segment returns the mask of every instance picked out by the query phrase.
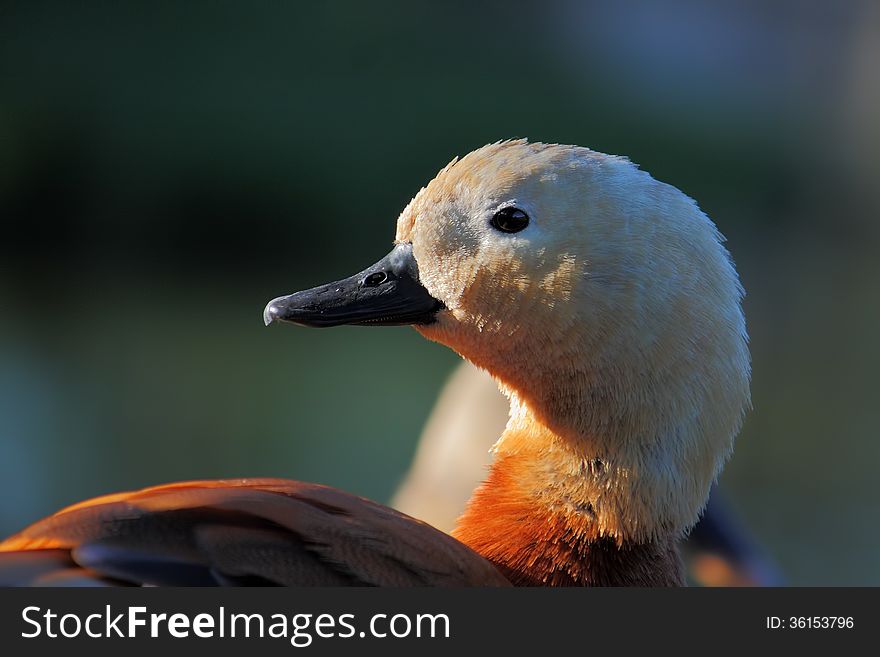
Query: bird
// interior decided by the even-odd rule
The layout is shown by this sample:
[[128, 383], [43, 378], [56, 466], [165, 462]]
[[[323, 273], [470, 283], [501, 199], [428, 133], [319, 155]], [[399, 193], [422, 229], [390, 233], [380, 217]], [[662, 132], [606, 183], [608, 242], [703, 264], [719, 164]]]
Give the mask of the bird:
[[720, 231], [691, 198], [624, 159], [577, 146], [514, 139], [490, 143], [450, 162], [414, 196], [398, 217], [392, 251], [374, 265], [348, 278], [273, 299], [262, 312], [265, 324], [292, 323], [311, 327], [409, 325], [426, 338], [446, 346], [492, 376], [509, 401], [509, 421], [494, 446], [494, 462], [450, 535], [387, 507], [332, 488], [277, 478], [185, 482], [95, 498], [61, 510], [0, 542], [0, 583], [55, 585], [176, 585], [577, 586], [681, 586], [685, 581], [678, 544], [704, 508], [711, 487], [730, 454], [750, 404], [751, 364], [739, 277]]
[[[452, 531], [474, 489], [478, 486], [492, 461], [492, 444], [503, 430], [508, 418], [508, 403], [489, 374], [463, 360], [454, 370], [443, 387], [418, 440], [414, 459], [390, 503], [397, 510], [422, 520], [443, 531]], [[780, 586], [785, 580], [774, 561], [731, 506], [728, 495], [716, 485], [712, 488], [708, 503], [698, 522], [682, 544], [682, 555], [689, 583], [705, 586]]]

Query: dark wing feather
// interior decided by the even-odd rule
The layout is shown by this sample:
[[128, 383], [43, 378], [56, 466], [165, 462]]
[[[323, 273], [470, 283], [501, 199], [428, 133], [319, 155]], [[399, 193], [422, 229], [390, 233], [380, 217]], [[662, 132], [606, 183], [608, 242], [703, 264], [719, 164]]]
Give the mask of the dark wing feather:
[[97, 498], [64, 509], [0, 543], [0, 582], [8, 585], [61, 583], [64, 578], [97, 584], [119, 583], [161, 585], [238, 585], [499, 586], [510, 585], [494, 566], [461, 543], [426, 524], [368, 500], [327, 487], [279, 479], [246, 479], [179, 483]]

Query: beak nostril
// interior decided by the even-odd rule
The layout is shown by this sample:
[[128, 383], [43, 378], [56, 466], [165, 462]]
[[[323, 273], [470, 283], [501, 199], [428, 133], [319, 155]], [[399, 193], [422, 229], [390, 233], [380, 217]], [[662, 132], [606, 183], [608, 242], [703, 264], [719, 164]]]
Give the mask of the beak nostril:
[[382, 284], [388, 280], [388, 274], [383, 271], [375, 272], [367, 276], [364, 281], [363, 285], [366, 287], [375, 287]]

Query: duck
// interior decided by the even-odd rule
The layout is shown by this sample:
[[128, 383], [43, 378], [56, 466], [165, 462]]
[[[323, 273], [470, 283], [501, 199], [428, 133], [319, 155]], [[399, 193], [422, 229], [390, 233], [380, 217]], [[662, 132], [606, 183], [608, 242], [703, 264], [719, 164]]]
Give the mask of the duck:
[[399, 216], [392, 251], [375, 264], [348, 278], [273, 299], [263, 310], [264, 323], [322, 327], [345, 325], [409, 326], [489, 373], [509, 402], [509, 419], [493, 448], [494, 461], [450, 535], [391, 508], [326, 486], [279, 479], [247, 479], [183, 482], [95, 498], [63, 509], [0, 542], [0, 583], [20, 585], [251, 585], [494, 586], [681, 586], [685, 581], [678, 543], [698, 519], [750, 407], [751, 367], [740, 280], [719, 230], [691, 198], [622, 158], [577, 146], [512, 139], [488, 144], [452, 161], [415, 195]]
[[[443, 531], [451, 532], [474, 490], [481, 482], [492, 461], [491, 447], [506, 425], [508, 417], [508, 400], [500, 393], [493, 377], [463, 359], [454, 369], [443, 386], [419, 438], [413, 460], [389, 503], [397, 510], [422, 520]], [[688, 584], [713, 587], [782, 586], [786, 580], [772, 557], [730, 503], [730, 493], [716, 484], [711, 490], [708, 502], [698, 522], [686, 537], [681, 547]]]

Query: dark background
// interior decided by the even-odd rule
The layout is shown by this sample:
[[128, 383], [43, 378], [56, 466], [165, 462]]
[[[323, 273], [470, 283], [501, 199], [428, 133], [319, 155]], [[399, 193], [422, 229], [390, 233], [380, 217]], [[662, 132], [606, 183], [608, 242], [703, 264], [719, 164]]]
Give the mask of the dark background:
[[401, 207], [450, 159], [485, 143], [512, 136], [582, 145], [630, 157], [651, 173], [692, 195], [726, 235], [748, 293], [746, 308], [753, 348], [755, 406], [721, 481], [732, 503], [792, 584], [880, 584], [878, 488], [880, 215], [880, 4], [872, 2], [629, 3], [543, 2], [528, 11], [513, 3], [367, 2], [44, 3], [0, 3], [0, 534], [84, 496], [183, 478], [272, 475], [320, 481], [386, 501], [406, 469], [423, 422], [457, 356], [405, 329], [267, 330], [260, 321], [263, 304], [277, 295], [353, 273], [387, 252]]

